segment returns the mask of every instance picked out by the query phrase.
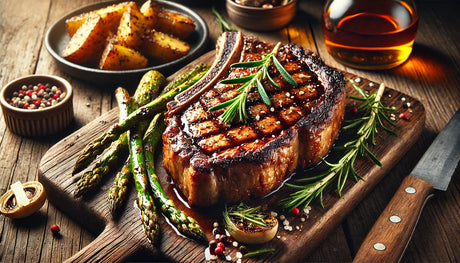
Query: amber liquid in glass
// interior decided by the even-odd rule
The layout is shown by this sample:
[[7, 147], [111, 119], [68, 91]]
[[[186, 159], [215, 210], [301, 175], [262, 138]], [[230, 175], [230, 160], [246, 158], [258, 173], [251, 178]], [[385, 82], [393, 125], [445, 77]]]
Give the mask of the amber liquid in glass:
[[[326, 6], [323, 15], [322, 23], [326, 46], [328, 51], [335, 59], [344, 64], [353, 67], [372, 70], [377, 69], [386, 69], [395, 67], [406, 61], [411, 53], [418, 26], [418, 17], [414, 9], [403, 1], [380, 1], [374, 0], [354, 1], [353, 5], [344, 6], [343, 0], [337, 0]], [[334, 2], [338, 2], [342, 2], [334, 5]], [[352, 3], [349, 0], [344, 2]]]

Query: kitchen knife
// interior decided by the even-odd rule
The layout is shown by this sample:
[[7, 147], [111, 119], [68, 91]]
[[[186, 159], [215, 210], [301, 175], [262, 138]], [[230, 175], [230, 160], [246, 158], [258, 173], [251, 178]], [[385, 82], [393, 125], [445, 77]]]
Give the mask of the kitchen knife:
[[409, 175], [402, 181], [401, 185], [372, 228], [366, 237], [352, 262], [399, 262], [406, 248], [414, 230], [419, 217], [426, 202], [433, 194], [433, 188], [439, 190], [446, 191], [451, 178], [457, 167], [460, 157], [460, 108], [452, 118], [440, 134], [436, 138]]

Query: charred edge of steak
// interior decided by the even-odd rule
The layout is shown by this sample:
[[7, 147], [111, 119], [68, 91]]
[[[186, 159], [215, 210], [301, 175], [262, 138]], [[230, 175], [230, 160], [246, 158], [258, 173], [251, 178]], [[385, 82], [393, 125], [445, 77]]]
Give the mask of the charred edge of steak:
[[[312, 72], [316, 74], [326, 88], [324, 96], [325, 96], [325, 103], [323, 106], [325, 109], [330, 108], [337, 103], [346, 91], [344, 78], [343, 73], [330, 67], [326, 65], [320, 57], [315, 53], [309, 50], [306, 50], [296, 45], [292, 44], [287, 47], [293, 51], [291, 52], [297, 56], [304, 58], [304, 62], [308, 65]], [[324, 116], [327, 112], [320, 110], [318, 110], [309, 115], [309, 119], [314, 122], [323, 121], [325, 116]]]
[[169, 102], [167, 105], [168, 111], [166, 117], [176, 114], [196, 99], [207, 90], [211, 88], [220, 79], [226, 77], [228, 73], [227, 69], [230, 65], [238, 60], [241, 49], [243, 46], [243, 38], [241, 32], [225, 32], [219, 39], [217, 43], [217, 48], [216, 58], [213, 64], [203, 78], [201, 79], [186, 91], [176, 96], [174, 101]]

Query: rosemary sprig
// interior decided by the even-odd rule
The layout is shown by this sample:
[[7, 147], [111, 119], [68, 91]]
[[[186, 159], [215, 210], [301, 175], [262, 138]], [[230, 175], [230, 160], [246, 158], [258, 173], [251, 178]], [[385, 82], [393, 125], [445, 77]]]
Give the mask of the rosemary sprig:
[[383, 120], [393, 126], [396, 126], [384, 113], [397, 110], [385, 107], [381, 102], [381, 98], [383, 94], [385, 87], [383, 83], [379, 87], [378, 91], [370, 95], [366, 94], [363, 90], [350, 81], [361, 97], [349, 96], [364, 103], [358, 107], [358, 112], [362, 113], [362, 117], [347, 121], [342, 128], [342, 131], [353, 129], [357, 129], [356, 133], [357, 137], [347, 142], [341, 147], [336, 147], [344, 150], [344, 154], [337, 163], [330, 163], [323, 159], [321, 160], [329, 167], [325, 171], [316, 176], [297, 180], [297, 183], [307, 183], [305, 184], [285, 184], [297, 190], [288, 197], [280, 201], [280, 204], [287, 209], [291, 209], [297, 207], [302, 209], [309, 205], [312, 200], [319, 197], [321, 206], [323, 206], [322, 199], [322, 195], [325, 188], [336, 179], [337, 185], [337, 191], [340, 196], [346, 181], [349, 176], [353, 177], [355, 181], [362, 179], [353, 167], [358, 156], [367, 156], [376, 164], [380, 166], [382, 165], [378, 159], [370, 150], [368, 144], [376, 145], [375, 136], [378, 132], [378, 127], [394, 135], [398, 135], [394, 131], [386, 127]]
[[224, 221], [226, 221], [226, 223], [229, 223], [230, 217], [231, 216], [239, 218], [241, 221], [246, 222], [259, 226], [266, 226], [266, 224], [264, 220], [264, 215], [259, 213], [260, 209], [260, 206], [254, 207], [250, 207], [244, 204], [245, 203], [240, 203], [239, 205], [228, 208], [226, 205], [225, 209], [223, 213]]
[[252, 258], [257, 257], [264, 254], [273, 252], [276, 250], [273, 248], [267, 248], [263, 249], [260, 249], [255, 251], [249, 252], [243, 255], [243, 258]]
[[225, 20], [220, 13], [216, 10], [214, 6], [212, 8], [212, 13], [215, 15], [216, 19], [220, 26], [222, 31], [224, 32], [227, 31], [238, 31], [238, 29], [232, 27], [230, 23]]
[[216, 111], [225, 108], [227, 108], [221, 117], [223, 122], [231, 123], [235, 117], [237, 112], [239, 113], [239, 117], [241, 121], [245, 121], [248, 118], [246, 110], [246, 104], [247, 96], [254, 86], [256, 87], [261, 97], [263, 102], [269, 106], [271, 106], [270, 99], [261, 81], [267, 78], [274, 87], [281, 88], [272, 78], [269, 74], [269, 66], [273, 64], [278, 70], [283, 78], [290, 84], [294, 86], [298, 85], [292, 77], [281, 64], [276, 57], [281, 44], [279, 41], [270, 53], [265, 55], [260, 60], [254, 61], [235, 63], [231, 65], [231, 68], [260, 68], [257, 72], [251, 75], [243, 77], [231, 79], [227, 79], [220, 82], [222, 84], [241, 84], [243, 85], [236, 90], [240, 93], [235, 98], [214, 106], [209, 109], [211, 111]]

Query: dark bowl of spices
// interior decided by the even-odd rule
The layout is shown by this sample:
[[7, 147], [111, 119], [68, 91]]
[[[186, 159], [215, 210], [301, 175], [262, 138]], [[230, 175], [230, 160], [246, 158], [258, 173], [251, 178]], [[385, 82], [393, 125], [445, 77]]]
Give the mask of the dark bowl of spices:
[[281, 29], [291, 22], [295, 15], [297, 10], [297, 0], [227, 0], [226, 5], [227, 11], [230, 18], [236, 25], [243, 28], [258, 31], [271, 31]]
[[73, 93], [72, 88], [69, 82], [63, 78], [51, 75], [29, 75], [11, 81], [2, 88], [0, 98], [0, 102], [6, 125], [13, 133], [27, 137], [44, 136], [50, 135], [61, 131], [69, 125], [73, 119]]

